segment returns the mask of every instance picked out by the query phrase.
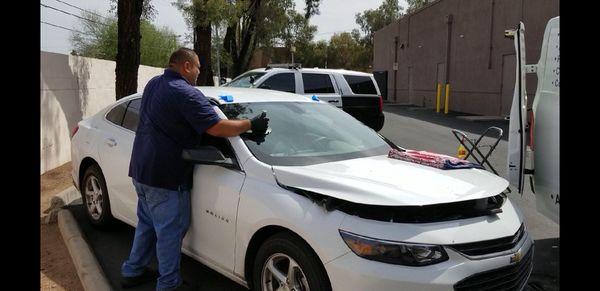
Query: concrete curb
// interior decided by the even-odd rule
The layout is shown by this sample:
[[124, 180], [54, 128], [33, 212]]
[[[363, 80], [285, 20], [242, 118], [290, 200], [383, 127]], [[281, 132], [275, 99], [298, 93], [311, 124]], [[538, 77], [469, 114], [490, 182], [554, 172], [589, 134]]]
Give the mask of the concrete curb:
[[84, 290], [89, 291], [96, 291], [111, 290], [110, 285], [100, 266], [87, 243], [84, 239], [77, 223], [69, 210], [62, 209], [58, 213], [58, 225], [62, 236], [76, 269]]
[[64, 203], [64, 205], [69, 205], [73, 204], [74, 205], [81, 204], [82, 202], [81, 195], [79, 191], [73, 186], [70, 186], [70, 187], [55, 195], [56, 196], [60, 198]]

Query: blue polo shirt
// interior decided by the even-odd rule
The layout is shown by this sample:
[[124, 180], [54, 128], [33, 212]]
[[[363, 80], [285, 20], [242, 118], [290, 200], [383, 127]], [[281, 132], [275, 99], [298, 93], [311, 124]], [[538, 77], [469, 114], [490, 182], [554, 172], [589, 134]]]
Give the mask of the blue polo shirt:
[[154, 187], [176, 190], [181, 186], [189, 189], [192, 185], [191, 179], [193, 168], [193, 164], [182, 159], [182, 150], [193, 148], [200, 142], [200, 136], [209, 128], [217, 123], [220, 119], [205, 96], [197, 89], [192, 86], [178, 73], [167, 68], [162, 75], [156, 76], [147, 83], [142, 97], [139, 122], [134, 141], [132, 154], [129, 169], [129, 176], [141, 183]]

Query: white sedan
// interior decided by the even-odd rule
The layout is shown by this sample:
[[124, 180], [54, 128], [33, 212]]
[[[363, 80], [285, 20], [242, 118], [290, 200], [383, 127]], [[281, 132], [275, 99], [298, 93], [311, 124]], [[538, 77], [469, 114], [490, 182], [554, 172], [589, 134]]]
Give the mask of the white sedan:
[[[215, 111], [223, 118], [236, 119], [251, 117], [265, 110], [270, 120], [270, 128], [264, 140], [248, 134], [230, 138], [218, 138], [204, 134], [197, 148], [185, 150], [182, 157], [196, 164], [193, 174], [191, 226], [183, 241], [183, 252], [240, 284], [256, 290], [481, 290], [486, 288], [522, 290], [532, 270], [533, 242], [526, 230], [521, 213], [503, 192], [509, 187], [506, 180], [480, 169], [445, 170], [388, 158], [389, 149], [398, 147], [348, 114], [326, 103], [290, 93], [258, 89], [198, 87], [213, 102]], [[136, 211], [137, 197], [128, 170], [138, 118], [141, 94], [135, 94], [120, 100], [79, 123], [72, 138], [73, 181], [82, 195], [89, 219], [97, 226], [106, 226], [115, 218], [133, 226], [137, 223]]]

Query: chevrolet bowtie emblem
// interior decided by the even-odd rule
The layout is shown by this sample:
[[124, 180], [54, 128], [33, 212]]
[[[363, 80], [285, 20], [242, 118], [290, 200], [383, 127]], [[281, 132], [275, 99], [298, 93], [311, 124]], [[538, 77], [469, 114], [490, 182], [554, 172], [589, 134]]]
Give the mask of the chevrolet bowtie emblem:
[[510, 263], [517, 263], [521, 261], [523, 256], [521, 250], [520, 250], [515, 253], [515, 254], [510, 257]]

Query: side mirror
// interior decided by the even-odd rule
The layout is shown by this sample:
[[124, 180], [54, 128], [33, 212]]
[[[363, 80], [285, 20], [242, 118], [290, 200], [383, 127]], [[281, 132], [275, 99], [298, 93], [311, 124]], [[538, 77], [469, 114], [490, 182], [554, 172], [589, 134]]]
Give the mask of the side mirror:
[[202, 164], [217, 165], [224, 166], [228, 168], [233, 168], [237, 167], [233, 161], [229, 158], [225, 158], [225, 157], [220, 150], [213, 146], [204, 146], [194, 149], [184, 149], [182, 152], [182, 158], [187, 161], [197, 164]]

